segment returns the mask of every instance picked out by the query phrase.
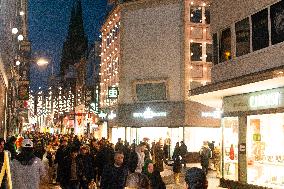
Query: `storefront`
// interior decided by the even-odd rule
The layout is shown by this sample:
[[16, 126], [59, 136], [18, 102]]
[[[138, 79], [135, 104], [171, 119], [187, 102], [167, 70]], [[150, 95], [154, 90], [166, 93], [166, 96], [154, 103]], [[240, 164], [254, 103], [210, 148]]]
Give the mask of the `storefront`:
[[[221, 142], [220, 117], [205, 116], [204, 114], [214, 110], [211, 108], [207, 108], [199, 109], [196, 104], [192, 102], [188, 103], [182, 102], [153, 102], [151, 103], [140, 103], [123, 105], [119, 106], [118, 111], [113, 110], [112, 114], [117, 116], [108, 116], [108, 124], [111, 130], [111, 140], [114, 144], [120, 138], [131, 143], [135, 140], [136, 144], [143, 140], [143, 138], [148, 138], [150, 143], [159, 141], [163, 144], [169, 142], [171, 155], [177, 142], [184, 141], [190, 151], [194, 152], [198, 152], [202, 145], [203, 141], [216, 141], [216, 143]], [[209, 135], [213, 133], [217, 134], [215, 136]], [[184, 110], [189, 109], [191, 110]]]
[[247, 179], [247, 183], [262, 186], [274, 188], [284, 188], [284, 111], [284, 88], [278, 88], [269, 90], [262, 91], [238, 95], [226, 97], [223, 98], [224, 108], [224, 116], [222, 120], [223, 142], [223, 165], [222, 163], [223, 176], [225, 179], [236, 180], [242, 179], [240, 176]]

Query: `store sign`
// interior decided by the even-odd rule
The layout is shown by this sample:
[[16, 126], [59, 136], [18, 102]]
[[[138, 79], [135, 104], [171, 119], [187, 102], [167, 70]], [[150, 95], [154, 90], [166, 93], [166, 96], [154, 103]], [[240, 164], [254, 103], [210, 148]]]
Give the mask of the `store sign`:
[[273, 93], [263, 94], [251, 96], [249, 99], [249, 104], [251, 108], [267, 107], [274, 106], [278, 106], [280, 103], [280, 92], [275, 92]]
[[222, 112], [223, 111], [217, 110], [216, 111], [210, 112], [201, 112], [201, 116], [204, 117], [212, 118], [219, 119], [221, 118]]
[[108, 99], [117, 99], [119, 94], [118, 87], [108, 87]]
[[151, 110], [152, 109], [148, 107], [143, 113], [133, 113], [133, 117], [138, 118], [150, 119], [156, 117], [165, 117], [167, 116], [167, 112], [154, 112]]
[[240, 144], [239, 145], [239, 153], [241, 154], [245, 154], [246, 152], [246, 143], [242, 143]]

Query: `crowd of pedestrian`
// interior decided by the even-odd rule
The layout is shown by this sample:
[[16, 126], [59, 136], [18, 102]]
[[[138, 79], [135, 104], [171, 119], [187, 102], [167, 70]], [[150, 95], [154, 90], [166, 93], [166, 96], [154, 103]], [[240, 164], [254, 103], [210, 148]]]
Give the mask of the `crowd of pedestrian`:
[[[87, 189], [92, 188], [111, 189], [134, 188], [165, 189], [166, 186], [160, 174], [164, 169], [164, 165], [169, 158], [165, 156], [164, 146], [159, 142], [152, 143], [151, 147], [146, 138], [138, 144], [134, 141], [130, 144], [119, 139], [115, 145], [104, 138], [99, 140], [94, 138], [89, 140], [87, 137], [79, 137], [75, 135], [55, 135], [44, 133], [25, 133], [23, 136], [11, 137], [6, 142], [0, 138], [0, 166], [4, 161], [1, 154], [4, 150], [9, 151], [11, 161], [10, 166], [13, 188], [18, 189], [39, 188], [40, 185], [55, 184], [59, 184], [62, 189]], [[181, 142], [181, 146], [177, 145], [172, 156], [173, 164], [168, 164], [173, 166], [173, 170], [177, 182], [182, 168], [187, 150], [183, 142]], [[7, 175], [5, 175], [1, 188], [6, 188]], [[43, 162], [43, 157], [48, 160], [47, 170]], [[192, 186], [188, 184], [188, 188], [192, 189]]]

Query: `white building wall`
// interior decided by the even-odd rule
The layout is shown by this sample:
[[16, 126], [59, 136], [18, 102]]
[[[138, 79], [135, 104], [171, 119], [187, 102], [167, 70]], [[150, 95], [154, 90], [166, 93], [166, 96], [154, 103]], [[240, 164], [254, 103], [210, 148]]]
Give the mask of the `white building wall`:
[[119, 85], [120, 91], [120, 96], [119, 103], [133, 103], [134, 88], [133, 82], [140, 79], [148, 80], [162, 78], [168, 80], [168, 100], [173, 101], [178, 101], [183, 100], [184, 81], [183, 77], [184, 73], [183, 58], [183, 19], [182, 2], [174, 0], [170, 1], [166, 0], [165, 3], [156, 3], [158, 4], [145, 3], [145, 6], [140, 6], [135, 7], [130, 4], [125, 5], [129, 7], [122, 9], [121, 24], [121, 59], [119, 73], [120, 71], [120, 81]]

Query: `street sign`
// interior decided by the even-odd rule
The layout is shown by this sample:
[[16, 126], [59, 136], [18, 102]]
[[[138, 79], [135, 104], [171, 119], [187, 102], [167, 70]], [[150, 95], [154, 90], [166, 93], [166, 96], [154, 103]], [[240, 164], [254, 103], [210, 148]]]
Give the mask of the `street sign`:
[[117, 99], [119, 94], [118, 87], [108, 87], [108, 99]]

